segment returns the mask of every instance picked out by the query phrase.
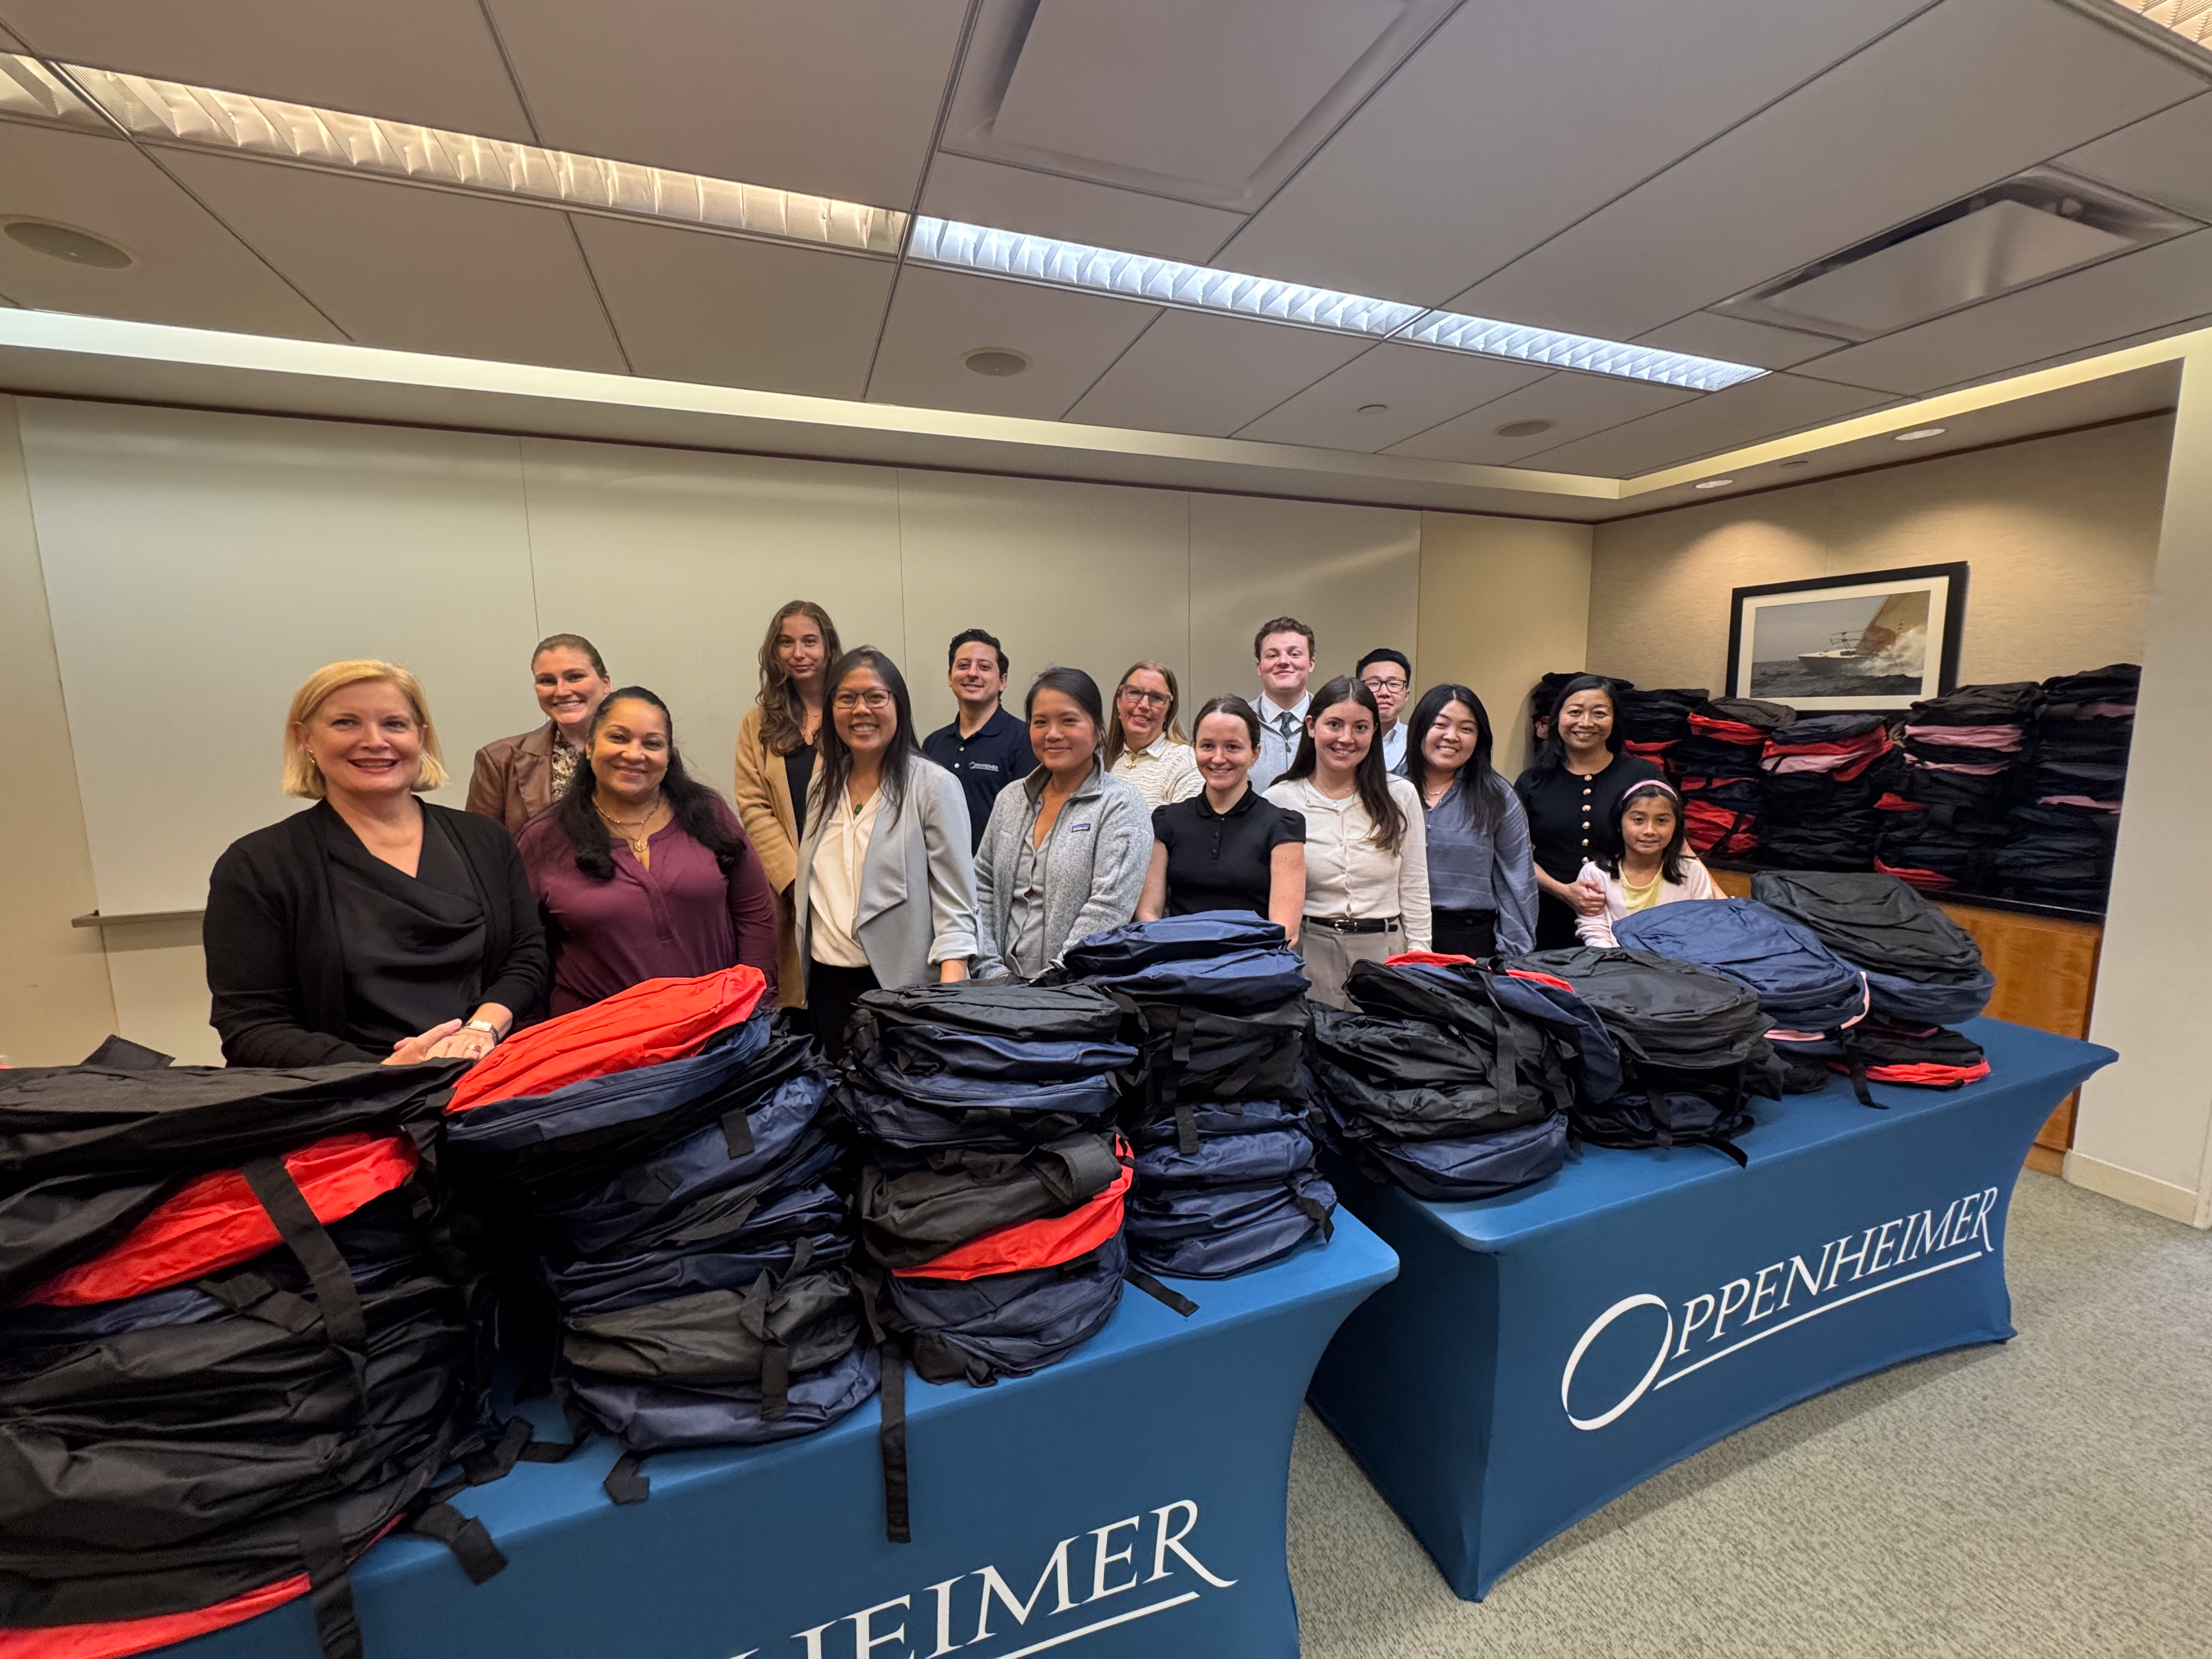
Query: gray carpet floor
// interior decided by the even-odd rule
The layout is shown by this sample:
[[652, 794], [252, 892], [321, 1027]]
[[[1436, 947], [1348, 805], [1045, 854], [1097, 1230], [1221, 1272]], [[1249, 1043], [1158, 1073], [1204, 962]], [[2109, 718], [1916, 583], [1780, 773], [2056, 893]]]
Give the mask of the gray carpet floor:
[[1309, 1412], [1301, 1425], [1291, 1477], [1290, 1558], [1307, 1659], [1688, 1656], [1706, 1659], [2007, 1659], [2040, 1656], [2212, 1656], [2212, 1237], [2033, 1174], [2021, 1176], [2008, 1244], [2017, 1338], [1899, 1367], [1797, 1406], [1663, 1473], [1550, 1543], [1506, 1574], [1481, 1605], [1461, 1602], [1335, 1437]]

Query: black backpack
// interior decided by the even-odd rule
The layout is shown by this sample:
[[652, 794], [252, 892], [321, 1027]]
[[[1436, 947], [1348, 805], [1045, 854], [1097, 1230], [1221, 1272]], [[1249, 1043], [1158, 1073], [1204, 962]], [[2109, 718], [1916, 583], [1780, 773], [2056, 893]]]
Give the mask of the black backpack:
[[1752, 896], [1809, 927], [1832, 951], [1865, 971], [1874, 1011], [1893, 1018], [1938, 1025], [1955, 1023], [1980, 1014], [1995, 986], [1973, 937], [1929, 900], [1895, 877], [1880, 873], [1765, 871], [1753, 877]]

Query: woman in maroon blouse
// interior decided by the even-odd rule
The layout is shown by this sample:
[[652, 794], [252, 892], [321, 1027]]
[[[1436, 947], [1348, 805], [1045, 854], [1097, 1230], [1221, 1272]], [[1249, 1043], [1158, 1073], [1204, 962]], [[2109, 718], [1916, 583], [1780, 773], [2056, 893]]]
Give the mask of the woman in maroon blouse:
[[760, 969], [768, 981], [768, 1005], [774, 1006], [777, 976], [778, 922], [773, 890], [732, 808], [716, 793], [688, 775], [675, 744], [669, 710], [653, 692], [633, 685], [611, 692], [595, 711], [584, 745], [587, 763], [578, 768], [567, 792], [523, 830], [518, 842], [553, 954], [550, 1012], [567, 1013], [653, 977], [694, 977], [743, 963]]

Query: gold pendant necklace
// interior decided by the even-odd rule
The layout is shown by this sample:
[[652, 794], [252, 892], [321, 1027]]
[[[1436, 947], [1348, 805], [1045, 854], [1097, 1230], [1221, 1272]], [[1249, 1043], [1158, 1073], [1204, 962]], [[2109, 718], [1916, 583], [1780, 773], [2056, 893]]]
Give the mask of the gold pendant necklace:
[[620, 834], [641, 866], [649, 866], [649, 835], [639, 833], [659, 814], [662, 803], [657, 800], [642, 817], [628, 822], [615, 818], [594, 800], [594, 809], [607, 825]]

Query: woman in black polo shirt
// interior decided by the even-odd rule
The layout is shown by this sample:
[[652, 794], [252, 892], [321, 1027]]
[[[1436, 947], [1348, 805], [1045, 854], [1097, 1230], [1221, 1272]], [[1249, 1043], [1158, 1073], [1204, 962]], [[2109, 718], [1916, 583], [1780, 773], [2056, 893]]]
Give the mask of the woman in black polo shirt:
[[1153, 810], [1154, 847], [1136, 915], [1139, 921], [1213, 910], [1241, 910], [1261, 915], [1280, 924], [1294, 944], [1304, 910], [1305, 823], [1302, 813], [1277, 806], [1249, 786], [1248, 774], [1258, 756], [1261, 726], [1258, 713], [1242, 697], [1214, 697], [1200, 709], [1193, 737], [1196, 763], [1205, 787], [1199, 794]]
[[1515, 784], [1528, 816], [1539, 896], [1535, 944], [1538, 949], [1571, 947], [1578, 943], [1576, 918], [1603, 912], [1604, 891], [1577, 884], [1583, 865], [1613, 851], [1609, 833], [1621, 797], [1629, 787], [1642, 781], [1666, 781], [1658, 766], [1633, 756], [1616, 756], [1611, 746], [1615, 715], [1613, 683], [1603, 676], [1585, 674], [1564, 685], [1551, 713], [1549, 732], [1533, 764]]

